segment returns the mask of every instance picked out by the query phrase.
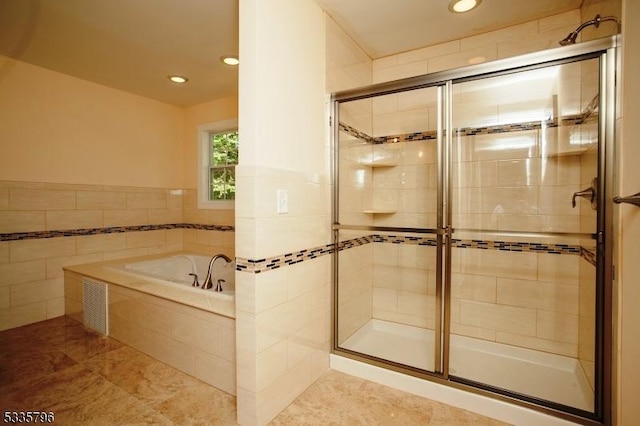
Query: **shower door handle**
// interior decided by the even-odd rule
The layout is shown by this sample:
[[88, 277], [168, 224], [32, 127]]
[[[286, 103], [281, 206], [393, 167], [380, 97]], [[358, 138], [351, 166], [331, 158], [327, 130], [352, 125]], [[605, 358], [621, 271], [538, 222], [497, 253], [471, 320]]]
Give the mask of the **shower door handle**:
[[634, 205], [638, 207], [640, 207], [640, 192], [633, 195], [626, 197], [621, 197], [617, 196], [613, 198], [613, 202], [617, 204], [624, 203], [626, 203]]
[[577, 204], [576, 203], [576, 197], [582, 197], [590, 201], [592, 209], [597, 209], [597, 201], [596, 197], [597, 183], [597, 178], [593, 178], [592, 182], [590, 187], [584, 190], [574, 193], [572, 197], [572, 207], [575, 208]]

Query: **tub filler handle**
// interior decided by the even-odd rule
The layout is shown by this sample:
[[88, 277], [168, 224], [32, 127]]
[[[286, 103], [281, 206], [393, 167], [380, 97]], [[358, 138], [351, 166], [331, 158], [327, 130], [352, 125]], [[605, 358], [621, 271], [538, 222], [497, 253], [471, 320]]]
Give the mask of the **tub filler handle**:
[[217, 283], [215, 290], [217, 292], [222, 292], [223, 290], [222, 283], [224, 283], [227, 281], [223, 279], [219, 279], [218, 278]]
[[190, 273], [187, 275], [192, 276], [193, 276], [193, 281], [192, 286], [197, 287], [201, 286], [200, 285], [197, 274], [193, 273]]

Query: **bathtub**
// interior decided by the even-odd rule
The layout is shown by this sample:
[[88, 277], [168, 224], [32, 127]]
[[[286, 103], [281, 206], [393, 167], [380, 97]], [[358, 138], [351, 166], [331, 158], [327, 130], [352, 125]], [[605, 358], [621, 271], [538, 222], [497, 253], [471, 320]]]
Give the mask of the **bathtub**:
[[[149, 255], [136, 258], [110, 260], [92, 263], [65, 266], [65, 315], [87, 325], [84, 315], [85, 305], [85, 284], [89, 282], [106, 286], [105, 298], [108, 327], [106, 331], [96, 330], [226, 392], [235, 396], [236, 390], [235, 320], [235, 262], [226, 263], [223, 259], [215, 261], [213, 269], [213, 282], [224, 278], [223, 292], [192, 287], [193, 278], [190, 273], [197, 274], [200, 282], [204, 281], [211, 256], [184, 252]], [[86, 300], [94, 301], [97, 297], [91, 296]]]
[[[235, 262], [227, 262], [222, 258], [215, 261], [212, 270], [212, 276], [213, 288], [205, 290], [198, 287], [192, 286], [194, 278], [191, 274], [196, 274], [201, 286], [206, 278], [209, 263], [212, 257], [194, 254], [180, 254], [156, 259], [140, 261], [113, 266], [111, 268], [130, 274], [148, 278], [169, 285], [176, 285], [190, 289], [197, 293], [213, 293], [221, 297], [234, 297], [235, 291]], [[223, 291], [218, 293], [214, 290], [218, 280], [225, 280], [221, 283]]]

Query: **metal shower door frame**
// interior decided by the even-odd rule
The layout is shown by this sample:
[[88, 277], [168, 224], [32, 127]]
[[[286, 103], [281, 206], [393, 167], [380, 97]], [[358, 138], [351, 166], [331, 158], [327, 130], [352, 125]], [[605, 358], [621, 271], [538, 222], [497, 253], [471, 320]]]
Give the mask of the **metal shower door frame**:
[[[344, 91], [332, 94], [331, 107], [332, 148], [334, 253], [333, 258], [333, 352], [348, 357], [475, 393], [499, 399], [585, 424], [609, 424], [611, 414], [612, 334], [613, 232], [613, 190], [615, 151], [615, 115], [617, 52], [620, 42], [619, 35], [596, 40], [472, 66]], [[490, 387], [478, 388], [449, 378], [450, 332], [452, 221], [451, 206], [451, 154], [453, 133], [452, 118], [452, 86], [456, 83], [503, 75], [595, 58], [600, 60], [600, 88], [599, 111], [603, 112], [599, 117], [598, 189], [597, 194], [598, 211], [597, 215], [596, 300], [596, 338], [595, 405], [594, 414], [556, 404], [541, 404], [536, 399], [507, 394], [496, 394]], [[355, 227], [339, 223], [339, 175], [338, 171], [339, 107], [340, 103], [423, 88], [437, 87], [439, 104], [437, 138], [438, 153], [437, 200], [437, 229], [374, 227]], [[380, 362], [370, 357], [357, 355], [339, 348], [337, 339], [338, 321], [337, 291], [338, 287], [338, 234], [340, 229], [365, 229], [398, 232], [428, 233], [436, 235], [438, 255], [437, 263], [436, 314], [435, 340], [436, 344], [435, 373]], [[513, 235], [528, 235], [521, 232], [505, 233]], [[578, 236], [582, 234], [564, 234], [564, 236]], [[555, 237], [561, 234], [548, 234]]]

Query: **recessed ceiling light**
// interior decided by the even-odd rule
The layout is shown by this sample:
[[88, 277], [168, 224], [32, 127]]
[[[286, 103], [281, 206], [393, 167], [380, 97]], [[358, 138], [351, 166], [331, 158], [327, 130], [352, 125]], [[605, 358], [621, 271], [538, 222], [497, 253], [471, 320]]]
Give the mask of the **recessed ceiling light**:
[[231, 55], [225, 55], [221, 57], [220, 56], [220, 60], [227, 65], [236, 66], [239, 64], [239, 60], [237, 56]]
[[452, 0], [449, 4], [449, 11], [456, 13], [461, 13], [469, 11], [477, 7], [483, 0]]
[[188, 82], [188, 78], [187, 78], [183, 76], [173, 75], [169, 75], [168, 78], [171, 81], [175, 83], [182, 84]]

